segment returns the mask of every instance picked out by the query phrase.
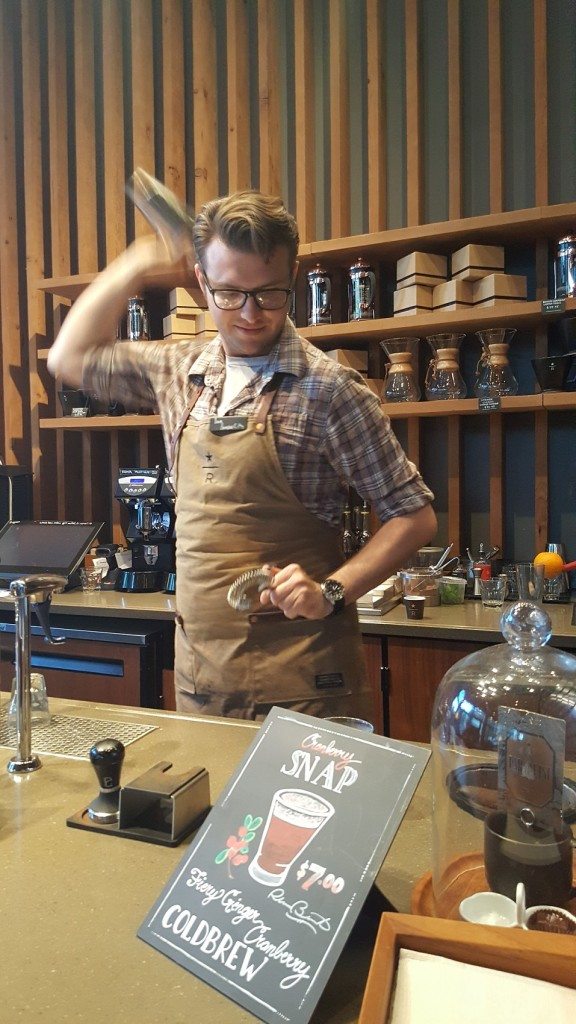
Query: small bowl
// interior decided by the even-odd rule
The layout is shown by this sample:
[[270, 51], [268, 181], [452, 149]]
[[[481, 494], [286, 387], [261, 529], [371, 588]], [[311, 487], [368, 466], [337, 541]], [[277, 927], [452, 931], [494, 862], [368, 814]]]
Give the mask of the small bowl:
[[576, 916], [563, 908], [549, 905], [535, 905], [525, 910], [522, 926], [525, 930], [545, 931], [556, 934], [567, 934], [576, 936]]
[[459, 912], [462, 919], [471, 923], [511, 928], [517, 926], [517, 914], [515, 901], [505, 896], [491, 891], [481, 891], [466, 898], [459, 904]]
[[464, 603], [466, 584], [466, 580], [460, 577], [441, 577], [439, 581], [440, 605], [457, 605]]

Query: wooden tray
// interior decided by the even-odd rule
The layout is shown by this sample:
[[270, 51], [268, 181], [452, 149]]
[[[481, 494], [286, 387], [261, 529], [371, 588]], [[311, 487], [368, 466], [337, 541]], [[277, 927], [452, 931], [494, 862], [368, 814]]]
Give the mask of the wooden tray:
[[574, 937], [479, 925], [408, 915], [384, 913], [381, 919], [359, 1018], [358, 1024], [387, 1024], [395, 975], [400, 949], [412, 949], [475, 965], [500, 970], [557, 984], [576, 989], [576, 972], [575, 968], [576, 944]]
[[[446, 882], [440, 906], [434, 898], [431, 872], [426, 873], [418, 879], [413, 888], [411, 896], [411, 913], [424, 916], [459, 920], [459, 905], [464, 898], [477, 892], [490, 890], [484, 872], [483, 857], [480, 851], [463, 855], [452, 862], [447, 871]], [[568, 910], [576, 915], [576, 896], [565, 905]], [[573, 869], [573, 884], [576, 889], [576, 860]]]

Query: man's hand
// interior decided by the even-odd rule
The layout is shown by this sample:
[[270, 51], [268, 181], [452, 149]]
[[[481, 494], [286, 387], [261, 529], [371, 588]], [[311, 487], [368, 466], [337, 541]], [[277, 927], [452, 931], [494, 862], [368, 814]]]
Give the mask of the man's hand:
[[263, 566], [264, 571], [271, 572], [273, 576], [270, 586], [263, 590], [260, 596], [260, 603], [266, 607], [273, 606], [279, 609], [289, 619], [304, 618], [313, 620], [325, 618], [332, 613], [332, 605], [326, 599], [321, 590], [320, 583], [315, 581], [297, 564], [289, 564], [283, 568], [267, 565]]

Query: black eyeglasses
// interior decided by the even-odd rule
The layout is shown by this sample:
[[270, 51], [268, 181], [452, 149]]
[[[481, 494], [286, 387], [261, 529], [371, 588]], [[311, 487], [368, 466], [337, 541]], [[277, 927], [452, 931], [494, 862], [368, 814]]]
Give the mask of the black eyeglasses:
[[279, 310], [287, 304], [292, 290], [291, 288], [285, 289], [276, 288], [251, 290], [212, 288], [204, 270], [202, 270], [206, 285], [216, 306], [223, 310], [237, 310], [244, 306], [249, 297], [252, 297], [259, 308], [265, 310]]

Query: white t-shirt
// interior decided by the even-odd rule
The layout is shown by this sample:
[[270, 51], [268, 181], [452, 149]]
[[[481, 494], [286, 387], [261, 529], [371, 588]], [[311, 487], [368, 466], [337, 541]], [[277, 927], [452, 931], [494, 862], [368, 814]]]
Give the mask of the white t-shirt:
[[251, 357], [231, 356], [227, 355], [225, 376], [217, 412], [218, 416], [225, 415], [234, 400], [254, 376], [262, 370], [269, 360], [269, 355]]

